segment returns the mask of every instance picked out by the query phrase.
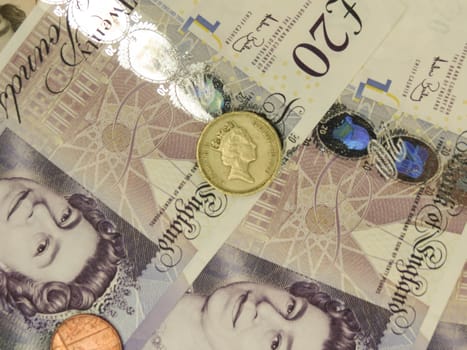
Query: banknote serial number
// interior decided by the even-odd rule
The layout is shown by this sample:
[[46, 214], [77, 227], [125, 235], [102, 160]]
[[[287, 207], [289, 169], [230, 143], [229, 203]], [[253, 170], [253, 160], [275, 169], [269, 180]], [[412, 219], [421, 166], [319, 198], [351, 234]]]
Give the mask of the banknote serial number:
[[[310, 27], [309, 32], [313, 41], [307, 42], [303, 42], [295, 46], [292, 53], [293, 59], [296, 64], [301, 70], [310, 75], [316, 77], [320, 77], [326, 75], [331, 66], [330, 59], [319, 46], [320, 37], [324, 37], [324, 41], [327, 47], [334, 52], [342, 52], [349, 46], [350, 40], [348, 32], [344, 32], [340, 40], [331, 37], [326, 22], [329, 17], [335, 15], [336, 6], [343, 6], [345, 13], [343, 17], [345, 21], [352, 20], [356, 25], [356, 29], [351, 33], [356, 36], [360, 34], [363, 28], [363, 22], [355, 9], [356, 1], [350, 5], [346, 0], [328, 0], [325, 6], [326, 12], [322, 13], [314, 24]], [[319, 67], [315, 67], [316, 62], [318, 62]]]

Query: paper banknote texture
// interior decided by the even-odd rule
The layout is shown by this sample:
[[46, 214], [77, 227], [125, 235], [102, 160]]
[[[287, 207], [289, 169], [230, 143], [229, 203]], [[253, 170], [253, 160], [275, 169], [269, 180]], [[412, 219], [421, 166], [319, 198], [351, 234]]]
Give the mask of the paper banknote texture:
[[[87, 210], [84, 203], [94, 196], [10, 130], [6, 129], [0, 134], [1, 150], [1, 181], [3, 208], [9, 208], [8, 220], [2, 219], [3, 232], [9, 228], [9, 235], [20, 235], [22, 239], [9, 240], [8, 234], [2, 236], [2, 260], [1, 271], [2, 281], [0, 346], [4, 349], [48, 348], [48, 337], [57, 324], [80, 309], [99, 314], [117, 323], [125, 338], [125, 332], [121, 325], [130, 324], [144, 315], [152, 306], [152, 300], [143, 301], [146, 288], [140, 282], [145, 278], [141, 275], [153, 273], [152, 281], [156, 299], [158, 287], [164, 289], [171, 279], [170, 275], [154, 274], [153, 259], [157, 254], [157, 246], [97, 199], [96, 206], [90, 204]], [[72, 265], [78, 265], [90, 279], [84, 286], [94, 293], [92, 306], [79, 303], [66, 296], [72, 291], [63, 283], [53, 285], [52, 281], [62, 281], [60, 276], [75, 275]], [[93, 262], [102, 275], [107, 277], [102, 280], [86, 269], [85, 259], [93, 254], [96, 249], [101, 252], [100, 258], [94, 257]], [[36, 292], [27, 292], [28, 288], [15, 273], [20, 273], [31, 279], [41, 281], [35, 285]], [[63, 216], [59, 224], [50, 225], [55, 216], [62, 215], [64, 196], [68, 199], [70, 214]], [[35, 252], [30, 268], [25, 271], [21, 267], [27, 259], [21, 253], [30, 250]], [[107, 249], [100, 243], [96, 246], [93, 232], [98, 232]], [[73, 286], [75, 298], [85, 292], [78, 285]], [[95, 222], [88, 215], [92, 210], [103, 219]], [[14, 250], [15, 254], [7, 258], [4, 249]], [[86, 228], [87, 221], [93, 224], [95, 231]], [[49, 283], [49, 287], [44, 290], [40, 289], [41, 283]], [[50, 268], [56, 269], [59, 276], [50, 274]], [[16, 193], [28, 193], [16, 199]], [[105, 231], [103, 225], [111, 225]], [[4, 266], [6, 257], [9, 266]], [[90, 285], [101, 286], [93, 289]], [[16, 203], [12, 208], [11, 203]]]
[[432, 350], [441, 349], [451, 350], [458, 349], [462, 350], [467, 348], [467, 267], [467, 263], [464, 266], [446, 307], [436, 328], [436, 330], [430, 342], [428, 349]]
[[[458, 135], [368, 98], [355, 99], [356, 87], [349, 86], [317, 127], [307, 143], [301, 146], [270, 187], [262, 196], [229, 239], [230, 244], [391, 310], [392, 314], [379, 347], [412, 348], [420, 331], [430, 338], [442, 310], [436, 310], [436, 305], [442, 305], [447, 301], [465, 259], [465, 252], [458, 248], [465, 243], [466, 213], [463, 209], [465, 190], [461, 180], [465, 175], [465, 131]], [[343, 150], [333, 139], [324, 137], [331, 134], [354, 146], [366, 136], [371, 137], [373, 131], [377, 134], [403, 135], [416, 147], [408, 152], [415, 156], [423, 147], [428, 147], [421, 165], [425, 174], [430, 173], [430, 178], [424, 178], [424, 183], [398, 175], [395, 179], [387, 179], [374, 166], [369, 157]], [[430, 170], [430, 162], [436, 164], [436, 170]], [[426, 348], [427, 344], [417, 344], [417, 348]], [[343, 135], [352, 136], [352, 141]]]
[[[179, 33], [192, 32], [209, 44], [219, 56], [226, 58], [258, 84], [272, 93], [280, 92], [284, 107], [288, 105], [287, 110], [298, 110], [302, 116], [295, 130], [295, 138], [302, 141], [370, 54], [380, 43], [395, 23], [403, 10], [399, 2], [369, 1], [352, 2], [342, 1], [294, 1], [286, 4], [282, 2], [257, 1], [253, 2], [204, 1], [194, 2], [182, 0], [174, 1], [146, 0], [141, 2], [142, 8], [159, 7], [179, 22]], [[267, 102], [266, 109], [275, 114], [277, 107]], [[224, 17], [223, 13], [230, 14]]]
[[[30, 16], [2, 54], [1, 97], [3, 123], [4, 157], [2, 178], [17, 182], [26, 188], [20, 194], [12, 212], [20, 214], [32, 192], [25, 184], [67, 197], [77, 192], [96, 199], [99, 210], [110, 213], [108, 219], [121, 235], [123, 243], [116, 276], [96, 294], [90, 305], [60, 306], [53, 310], [43, 309], [33, 301], [27, 309], [18, 306], [23, 295], [16, 296], [10, 287], [2, 286], [2, 346], [19, 349], [48, 348], [48, 340], [56, 324], [79, 309], [102, 315], [114, 324], [124, 342], [177, 278], [191, 280], [214, 253], [255, 201], [255, 197], [238, 200], [225, 197], [205, 184], [199, 174], [195, 162], [195, 143], [205, 123], [195, 120], [188, 109], [174, 103], [171, 81], [154, 83], [141, 76], [142, 71], [134, 71], [121, 65], [121, 56], [112, 51], [114, 47], [91, 41], [79, 32], [80, 17], [70, 24], [62, 7], [48, 7], [41, 5]], [[225, 85], [220, 91], [232, 100], [231, 109], [255, 105], [262, 114], [268, 114], [284, 139], [298, 122], [302, 109], [293, 109], [282, 93], [271, 93], [258, 86], [243, 73], [226, 61], [212, 59], [215, 49], [210, 49], [192, 34], [178, 34], [179, 23], [154, 7], [140, 22], [150, 19], [158, 24], [157, 38], [169, 37], [179, 52], [186, 55], [186, 65], [194, 64], [191, 73], [199, 74], [196, 63], [207, 61], [213, 67], [209, 77], [216, 86]], [[56, 251], [53, 239], [45, 236], [38, 241], [35, 256], [47, 256], [47, 251]], [[145, 33], [154, 28], [150, 25], [136, 23], [135, 28]], [[16, 262], [2, 262], [2, 274], [16, 273], [7, 266]], [[184, 291], [175, 285], [174, 300]], [[78, 248], [78, 240], [73, 238], [77, 251], [87, 252]], [[55, 173], [66, 181], [55, 180]], [[62, 268], [61, 274], [73, 274]]]
[[[426, 122], [395, 113], [393, 109], [369, 100], [357, 104], [354, 100], [355, 87], [345, 91], [339, 102], [360, 113], [375, 125], [397, 116], [392, 128], [406, 129], [415, 136], [408, 140], [438, 160], [423, 194], [415, 184], [386, 179], [372, 170], [361, 170], [365, 160], [344, 159], [317, 150], [311, 145], [298, 149], [294, 159], [269, 190], [262, 195], [238, 200], [226, 197], [204, 184], [195, 164], [195, 144], [204, 124], [193, 117], [191, 106], [183, 103], [190, 94], [190, 80], [182, 74], [193, 73], [193, 81], [218, 86], [226, 104], [215, 112], [242, 108], [254, 109], [270, 119], [292, 150], [318, 120], [364, 58], [369, 54], [367, 46], [374, 47], [396, 18], [383, 3], [367, 4], [363, 15], [346, 2], [322, 2], [310, 29], [325, 35], [322, 43], [346, 53], [329, 63], [307, 42], [300, 44], [297, 55], [309, 49], [330, 72], [325, 83], [308, 78], [314, 98], [306, 102], [300, 93], [308, 88], [303, 71], [277, 75], [278, 83], [259, 85], [246, 75], [253, 73], [229, 56], [233, 64], [220, 58], [218, 49], [204, 45], [201, 39], [183, 30], [184, 18], [162, 11], [163, 3], [141, 3], [141, 16], [130, 34], [151, 32], [151, 39], [167, 40], [175, 46], [173, 53], [181, 63], [172, 71], [170, 66], [159, 75], [144, 76], [144, 72], [126, 64], [122, 57], [131, 50], [116, 55], [117, 45], [91, 42], [78, 33], [66, 20], [51, 13], [53, 7], [36, 10], [2, 55], [1, 91], [2, 141], [2, 178], [16, 181], [21, 188], [5, 216], [30, 214], [25, 205], [42, 186], [67, 198], [76, 193], [96, 198], [98, 207], [122, 236], [123, 245], [116, 275], [95, 302], [84, 310], [103, 315], [113, 323], [125, 342], [161, 299], [172, 292], [170, 302], [174, 303], [185, 290], [183, 281], [191, 281], [236, 226], [231, 244], [320, 281], [327, 288], [366, 305], [378, 315], [378, 324], [373, 331], [370, 321], [362, 321], [370, 334], [370, 342], [406, 346], [412, 344], [434, 298], [437, 273], [455, 263], [451, 259], [464, 236], [465, 213], [458, 213], [456, 203], [462, 200], [462, 189], [443, 197], [446, 203], [452, 196], [453, 208], [442, 210], [442, 227], [438, 230], [450, 259], [440, 247], [442, 268], [428, 271], [420, 283], [424, 296], [407, 295], [406, 304], [418, 313], [411, 324], [411, 315], [397, 319], [396, 305], [388, 312], [388, 303], [400, 283], [401, 271], [396, 271], [398, 258], [407, 259], [419, 233], [407, 216], [430, 202], [439, 187], [436, 179], [443, 179], [443, 165], [465, 142], [454, 134], [436, 129]], [[23, 302], [2, 285], [1, 305], [5, 313], [1, 323], [1, 346], [18, 349], [46, 349], [48, 338], [55, 325], [76, 310], [24, 312]], [[345, 35], [358, 41], [336, 43], [328, 37], [325, 24], [331, 26], [333, 12], [341, 21], [346, 12], [358, 27], [363, 18], [362, 33]], [[42, 257], [53, 244], [52, 238], [44, 237], [36, 241], [35, 255]], [[407, 320], [407, 337], [392, 336], [390, 325]], [[305, 84], [296, 96], [286, 82], [292, 77], [301, 76], [300, 83]], [[298, 244], [318, 237], [320, 241], [305, 253]], [[315, 3], [305, 2], [292, 15], [310, 12]], [[2, 280], [12, 272], [6, 265], [16, 262], [2, 262]], [[272, 13], [260, 28], [269, 29], [276, 19]], [[383, 24], [380, 16], [371, 17], [373, 6], [389, 20]], [[328, 209], [341, 208], [338, 223]], [[196, 66], [200, 61], [211, 66], [208, 73]], [[234, 248], [226, 256], [249, 255]], [[68, 208], [61, 218], [66, 222], [74, 211]], [[354, 172], [362, 176], [350, 175], [347, 183], [338, 176]], [[299, 18], [282, 18], [283, 23], [301, 22]], [[446, 287], [458, 277], [446, 274]], [[157, 22], [157, 34], [151, 26], [139, 22]], [[264, 210], [274, 211], [274, 219], [266, 218]], [[267, 223], [267, 229], [259, 230], [261, 219]], [[311, 231], [297, 230], [305, 222]], [[392, 201], [400, 209], [391, 216], [393, 206]], [[319, 100], [320, 108], [308, 108]], [[305, 263], [298, 263], [297, 256], [304, 257]], [[333, 197], [338, 204], [327, 203]], [[309, 158], [319, 160], [307, 164]], [[248, 213], [246, 221], [238, 223]]]
[[[362, 348], [371, 349], [425, 349], [465, 262], [465, 230], [466, 214], [463, 208], [465, 190], [460, 183], [453, 183], [449, 178], [466, 172], [462, 163], [465, 158], [465, 133], [457, 135], [367, 98], [354, 99], [356, 88], [349, 85], [304, 145], [299, 148], [274, 182], [262, 195], [228, 241], [232, 245], [249, 254], [250, 258], [240, 262], [238, 268], [223, 268], [226, 260], [235, 261], [243, 253], [224, 247], [218, 254], [227, 256], [222, 263], [215, 256], [209, 272], [215, 276], [240, 275], [232, 281], [246, 280], [251, 267], [257, 274], [260, 281], [270, 283], [278, 269], [258, 267], [252, 260], [261, 261], [265, 259], [323, 283], [339, 292], [359, 298], [380, 309], [370, 312], [372, 317], [366, 321], [376, 326], [371, 329], [364, 327], [371, 341]], [[379, 133], [375, 125], [383, 125], [379, 130], [384, 133], [392, 130], [393, 135], [404, 135], [406, 141], [416, 143], [416, 149], [431, 149], [431, 155], [436, 154], [437, 169], [434, 173], [427, 164], [421, 164], [424, 173], [430, 173], [424, 184], [414, 178], [386, 179], [372, 164], [368, 156], [354, 157], [355, 153], [339, 154], [341, 148], [316, 134], [342, 115], [353, 116], [348, 122], [344, 117], [341, 124], [334, 124], [336, 138], [355, 122], [353, 135], [361, 135], [364, 125], [369, 135], [373, 131]], [[158, 349], [164, 340], [164, 332], [157, 331], [164, 319], [152, 311], [146, 320], [130, 338], [127, 344], [138, 349]], [[462, 331], [462, 322], [457, 315], [456, 325], [442, 324], [441, 337], [435, 338], [439, 343], [448, 333]], [[193, 280], [183, 280], [176, 284], [179, 289], [188, 288]], [[203, 272], [199, 278], [201, 285], [210, 279]], [[455, 290], [462, 291], [463, 285], [458, 283]], [[411, 150], [413, 157], [421, 152]], [[452, 342], [462, 340], [462, 333], [458, 337]], [[173, 304], [173, 297], [166, 296]]]
[[[58, 322], [74, 313], [86, 311], [104, 316], [116, 327], [123, 340], [127, 338], [178, 276], [191, 273], [185, 268], [191, 260], [204, 265], [233, 230], [235, 218], [239, 221], [252, 202], [231, 200], [208, 186], [199, 175], [195, 161], [196, 140], [204, 125], [171, 103], [169, 96], [158, 93], [164, 88], [141, 79], [131, 71], [120, 66], [117, 57], [107, 55], [99, 43], [90, 42], [76, 30], [69, 27], [65, 17], [58, 17], [51, 12], [55, 8], [41, 5], [30, 16], [2, 54], [1, 93], [2, 117], [1, 152], [2, 182], [7, 198], [4, 218], [19, 220], [33, 217], [37, 207], [55, 214], [42, 216], [56, 219], [56, 226], [68, 229], [80, 223], [87, 226], [86, 240], [80, 235], [72, 236], [68, 242], [82, 258], [91, 257], [97, 238], [78, 209], [73, 210], [64, 200], [96, 203], [96, 213], [103, 212], [109, 223], [100, 224], [119, 242], [109, 272], [99, 288], [82, 295], [77, 292], [94, 285], [94, 278], [80, 282], [81, 288], [68, 286], [79, 271], [78, 257], [60, 255], [57, 241], [44, 232], [26, 239], [33, 258], [42, 260], [41, 266], [53, 266], [50, 261], [60, 256], [65, 260], [54, 275], [30, 275], [22, 260], [18, 262], [8, 253], [10, 236], [2, 236], [1, 289], [0, 305], [2, 309], [0, 347], [10, 349], [48, 349], [50, 336]], [[48, 297], [41, 294], [35, 296], [22, 287], [23, 281], [15, 273], [26, 274], [30, 279], [53, 284], [59, 279], [61, 288], [70, 293], [73, 301], [57, 301], [53, 287], [50, 308], [35, 299]], [[37, 193], [44, 193], [62, 206], [61, 217], [42, 202]], [[86, 249], [78, 244], [89, 244]], [[34, 227], [25, 224], [26, 229]]]
[[[407, 1], [407, 12], [385, 41], [366, 63], [362, 69], [355, 77], [354, 84], [358, 86], [357, 98], [365, 89], [367, 94], [372, 94], [374, 98], [381, 99], [383, 103], [395, 106], [404, 112], [419, 116], [434, 124], [458, 133], [465, 129], [467, 112], [466, 95], [466, 62], [467, 48], [465, 38], [466, 29], [464, 23], [467, 7], [465, 2], [453, 0], [442, 4], [435, 1]], [[390, 90], [391, 94], [385, 94]]]
[[[226, 302], [220, 313], [208, 302], [207, 307], [201, 310], [202, 319], [206, 321], [206, 327], [195, 335], [198, 340], [207, 337], [212, 341], [219, 343], [227, 339], [230, 343], [223, 348], [233, 348], [245, 346], [241, 341], [248, 340], [250, 344], [260, 341], [267, 345], [270, 338], [263, 333], [254, 335], [254, 327], [261, 326], [267, 327], [268, 322], [274, 322], [275, 315], [269, 312], [266, 305], [276, 305], [277, 314], [281, 312], [284, 302], [283, 296], [291, 297], [294, 283], [304, 286], [303, 282], [315, 292], [323, 293], [334, 301], [338, 301], [341, 308], [352, 310], [352, 314], [359, 326], [358, 337], [359, 348], [366, 349], [375, 348], [379, 338], [383, 336], [385, 325], [390, 316], [389, 312], [381, 307], [310, 278], [225, 244], [216, 254], [195, 280], [184, 286], [189, 291], [183, 297], [161, 326], [157, 326], [156, 315], [147, 318], [141, 325], [153, 330], [151, 336], [142, 348], [132, 336], [126, 346], [136, 349], [160, 349], [162, 345], [168, 348], [180, 348], [173, 344], [172, 322], [177, 319], [180, 323], [180, 315], [189, 311], [187, 301], [194, 296], [220, 301], [219, 296], [224, 294], [224, 298], [232, 292], [235, 299], [235, 289], [238, 297], [243, 287], [249, 296], [240, 308], [238, 303]], [[311, 329], [321, 329], [319, 318], [305, 318], [305, 332], [299, 328], [295, 329], [294, 343], [299, 346], [301, 338], [309, 333]], [[209, 336], [211, 325], [208, 319], [215, 319], [220, 326], [215, 336]], [[249, 324], [253, 334], [240, 336], [241, 326]], [[229, 338], [229, 331], [232, 321], [237, 324], [233, 332], [238, 331], [236, 338]], [[322, 348], [317, 340], [307, 343], [315, 348]], [[250, 302], [255, 304], [255, 317], [251, 317], [252, 307]], [[287, 344], [285, 326], [282, 347]], [[298, 317], [290, 323], [299, 324]], [[196, 319], [198, 315], [194, 312], [190, 314]], [[336, 335], [331, 332], [330, 338]]]

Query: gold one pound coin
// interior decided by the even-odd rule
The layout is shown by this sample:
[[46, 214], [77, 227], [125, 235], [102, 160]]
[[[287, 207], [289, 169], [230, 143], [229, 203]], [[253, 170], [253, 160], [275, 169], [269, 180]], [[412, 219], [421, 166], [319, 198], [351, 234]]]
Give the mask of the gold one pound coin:
[[69, 318], [59, 325], [52, 336], [50, 348], [52, 350], [90, 349], [103, 350], [123, 350], [121, 341], [117, 332], [111, 324], [102, 318], [91, 314], [80, 314]]
[[279, 136], [275, 130], [266, 120], [251, 112], [230, 112], [216, 118], [205, 127], [198, 141], [197, 148], [197, 158], [200, 171], [212, 186], [227, 194], [246, 195], [259, 191], [267, 186], [273, 179], [281, 164], [281, 144]]

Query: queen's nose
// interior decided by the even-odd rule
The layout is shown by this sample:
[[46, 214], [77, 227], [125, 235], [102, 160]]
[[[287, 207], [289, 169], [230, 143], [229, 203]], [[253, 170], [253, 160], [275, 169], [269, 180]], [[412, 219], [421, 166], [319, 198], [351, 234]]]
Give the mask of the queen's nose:
[[257, 314], [256, 318], [257, 322], [263, 322], [274, 323], [276, 324], [281, 322], [284, 321], [284, 318], [278, 309], [268, 301], [262, 301], [256, 304], [256, 314]]
[[45, 204], [41, 203], [37, 203], [32, 206], [32, 210], [28, 220], [30, 224], [39, 225], [44, 231], [52, 234], [55, 233], [57, 226], [57, 222], [53, 215]]

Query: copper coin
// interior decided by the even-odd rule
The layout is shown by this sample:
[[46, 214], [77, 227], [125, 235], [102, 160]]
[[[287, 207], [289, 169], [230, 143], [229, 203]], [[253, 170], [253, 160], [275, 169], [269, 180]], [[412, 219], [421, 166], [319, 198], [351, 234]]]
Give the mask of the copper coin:
[[87, 314], [80, 314], [69, 318], [59, 325], [52, 336], [50, 350], [77, 350], [81, 349], [92, 350], [122, 350], [123, 348], [119, 335], [113, 326], [108, 322], [102, 318], [95, 315]]

